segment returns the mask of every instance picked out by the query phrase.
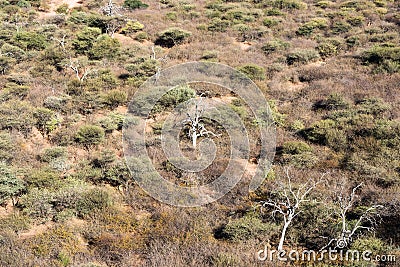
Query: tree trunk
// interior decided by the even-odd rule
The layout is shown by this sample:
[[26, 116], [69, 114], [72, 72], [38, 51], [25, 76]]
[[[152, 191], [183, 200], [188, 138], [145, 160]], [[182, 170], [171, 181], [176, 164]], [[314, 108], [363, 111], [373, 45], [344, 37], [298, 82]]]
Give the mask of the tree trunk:
[[288, 219], [285, 223], [283, 228], [282, 231], [278, 247], [278, 251], [282, 251], [283, 249], [283, 245], [285, 238], [286, 233], [289, 225], [290, 225], [291, 221], [291, 219]]
[[194, 132], [192, 134], [192, 142], [193, 148], [196, 148], [197, 144], [197, 134], [198, 133]]

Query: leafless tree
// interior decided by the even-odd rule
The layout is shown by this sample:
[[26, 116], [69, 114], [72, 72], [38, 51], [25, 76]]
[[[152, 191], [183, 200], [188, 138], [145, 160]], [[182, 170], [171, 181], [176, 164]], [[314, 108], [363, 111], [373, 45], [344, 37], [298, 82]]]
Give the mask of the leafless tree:
[[86, 78], [87, 80], [88, 75], [93, 73], [97, 70], [91, 68], [85, 59], [74, 59], [71, 57], [70, 57], [68, 62], [65, 65], [69, 68], [73, 70], [75, 74], [77, 79], [81, 82], [83, 82]]
[[311, 201], [310, 196], [311, 192], [320, 184], [324, 181], [326, 173], [322, 175], [319, 179], [310, 179], [305, 183], [297, 187], [293, 184], [289, 173], [289, 169], [286, 169], [286, 177], [287, 181], [285, 184], [281, 184], [277, 192], [277, 196], [272, 199], [267, 200], [261, 202], [262, 207], [272, 209], [272, 216], [277, 216], [277, 214], [282, 215], [284, 223], [281, 231], [280, 238], [278, 246], [278, 251], [282, 251], [287, 231], [295, 218], [303, 211], [305, 203]]
[[[375, 226], [377, 222], [377, 217], [380, 217], [378, 211], [384, 207], [380, 205], [373, 205], [365, 209], [361, 215], [354, 221], [349, 221], [347, 217], [349, 211], [353, 209], [359, 196], [356, 192], [364, 185], [361, 183], [356, 186], [352, 188], [350, 192], [346, 187], [346, 183], [341, 183], [340, 188], [334, 195], [334, 202], [338, 208], [335, 212], [338, 217], [339, 217], [341, 226], [340, 234], [337, 238], [331, 239], [327, 245], [320, 250], [322, 250], [330, 246], [335, 242], [335, 248], [342, 249], [347, 247], [357, 233], [362, 230], [373, 231]], [[368, 226], [364, 226], [364, 222], [368, 224]]]
[[188, 126], [188, 136], [192, 141], [192, 145], [195, 149], [197, 145], [197, 141], [198, 137], [207, 136], [219, 137], [221, 135], [218, 135], [206, 129], [202, 117], [204, 113], [204, 107], [205, 106], [201, 105], [203, 98], [204, 97], [200, 96], [200, 101], [196, 102], [195, 107], [195, 109], [193, 114], [187, 113], [187, 118], [183, 122], [184, 125]]
[[65, 33], [60, 39], [55, 37], [52, 37], [52, 39], [58, 42], [64, 53], [65, 51], [66, 53], [66, 39], [67, 35]]
[[123, 9], [122, 7], [117, 5], [113, 3], [113, 0], [109, 0], [107, 4], [104, 6], [100, 8], [100, 10], [104, 15], [109, 16], [120, 16]]

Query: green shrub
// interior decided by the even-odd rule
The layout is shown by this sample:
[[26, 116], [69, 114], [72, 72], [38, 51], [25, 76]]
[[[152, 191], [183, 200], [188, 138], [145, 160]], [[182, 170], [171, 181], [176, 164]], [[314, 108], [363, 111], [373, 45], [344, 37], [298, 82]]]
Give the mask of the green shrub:
[[125, 116], [123, 114], [117, 113], [111, 112], [113, 113], [108, 114], [108, 116], [99, 120], [99, 124], [103, 127], [106, 132], [111, 132], [114, 130], [121, 130], [122, 128]]
[[100, 35], [92, 45], [91, 49], [88, 53], [90, 59], [99, 60], [97, 59], [107, 58], [109, 59], [118, 57], [120, 49], [120, 43], [117, 39], [113, 38], [112, 39], [109, 35], [103, 34], [105, 35]]
[[141, 42], [142, 42], [149, 39], [149, 37], [147, 33], [145, 32], [141, 32], [137, 33], [134, 37], [135, 40]]
[[157, 60], [151, 59], [143, 59], [139, 60], [133, 64], [129, 64], [125, 65], [125, 69], [129, 72], [131, 76], [138, 78], [141, 78], [146, 79], [154, 75], [156, 72], [158, 64]]
[[0, 100], [3, 101], [7, 101], [13, 99], [18, 99], [23, 100], [27, 95], [29, 91], [29, 86], [24, 85], [20, 85], [13, 83], [7, 83], [3, 89], [0, 93]]
[[264, 45], [263, 45], [261, 49], [265, 54], [269, 54], [278, 51], [282, 51], [287, 49], [290, 45], [288, 42], [283, 41], [279, 39], [275, 39], [268, 42]]
[[9, 133], [5, 132], [0, 132], [0, 162], [8, 162], [12, 160], [13, 158], [13, 146], [11, 136]]
[[271, 4], [272, 4], [273, 7], [281, 9], [303, 9], [307, 8], [307, 4], [301, 1], [295, 0], [273, 0]]
[[342, 43], [341, 40], [335, 39], [326, 39], [317, 46], [316, 48], [318, 52], [322, 58], [327, 58], [334, 55], [338, 54], [342, 47]]
[[248, 65], [244, 65], [237, 68], [239, 71], [243, 73], [251, 79], [254, 80], [259, 80], [257, 81], [265, 80], [266, 76], [265, 77], [265, 72], [266, 72], [264, 68], [255, 64], [246, 64]]
[[229, 20], [222, 19], [218, 18], [213, 18], [209, 24], [208, 23], [207, 29], [208, 31], [215, 32], [225, 32], [229, 26], [230, 24]]
[[38, 189], [44, 188], [48, 188], [50, 189], [59, 186], [60, 182], [60, 178], [59, 174], [52, 170], [47, 168], [41, 168], [43, 169], [38, 169], [33, 171], [25, 177], [25, 180], [28, 186], [33, 187], [40, 188]]
[[286, 55], [286, 61], [288, 65], [300, 64], [304, 64], [319, 59], [319, 55], [317, 51], [313, 49], [312, 50], [308, 49], [304, 49], [306, 50], [296, 50]]
[[191, 36], [191, 32], [187, 31], [177, 28], [170, 28], [166, 30], [159, 33], [157, 38], [155, 42], [156, 45], [159, 45], [163, 47], [167, 47], [169, 48], [182, 43], [189, 37]]
[[312, 148], [307, 144], [303, 142], [299, 141], [289, 141], [284, 143], [282, 149], [284, 154], [299, 154], [312, 151]]
[[266, 16], [283, 16], [285, 13], [280, 10], [276, 8], [269, 8], [271, 9], [267, 9], [265, 12]]
[[128, 8], [131, 9], [147, 8], [148, 6], [148, 5], [139, 0], [124, 0], [123, 6]]
[[15, 59], [18, 62], [20, 62], [25, 59], [27, 55], [25, 51], [19, 47], [18, 46], [14, 46], [7, 43], [6, 43], [1, 46], [1, 50], [2, 54], [9, 58]]
[[52, 147], [44, 150], [43, 154], [40, 157], [40, 159], [44, 162], [50, 162], [56, 159], [61, 158], [65, 158], [67, 154], [67, 151], [65, 147]]
[[32, 106], [28, 103], [23, 101], [9, 101], [0, 103], [0, 129], [14, 129], [20, 131], [25, 134], [28, 134], [31, 130], [35, 122], [33, 115], [33, 110]]
[[367, 98], [356, 101], [356, 105], [358, 113], [365, 114], [370, 114], [374, 116], [382, 116], [383, 114], [391, 109], [391, 105], [387, 103], [385, 103], [383, 99], [377, 98]]
[[335, 93], [331, 94], [325, 99], [318, 102], [314, 104], [314, 108], [317, 109], [335, 110], [348, 108], [349, 107], [349, 103], [346, 101], [342, 95]]
[[271, 18], [265, 18], [263, 21], [263, 25], [267, 27], [271, 27], [270, 28], [275, 26], [279, 24], [282, 21], [277, 19]]
[[76, 39], [72, 41], [72, 45], [76, 52], [80, 54], [85, 54], [92, 49], [93, 45], [96, 40], [101, 34], [101, 29], [92, 27], [87, 27], [77, 33]]
[[400, 47], [398, 46], [390, 47], [392, 46], [375, 46], [370, 49], [363, 52], [361, 56], [364, 62], [368, 64], [374, 64], [378, 65], [379, 70], [383, 72], [398, 72], [400, 69]]
[[112, 90], [108, 92], [103, 97], [103, 103], [109, 107], [112, 108], [114, 108], [127, 102], [127, 95], [125, 92], [115, 89], [117, 90]]
[[363, 24], [364, 20], [365, 20], [363, 16], [353, 16], [348, 18], [347, 17], [347, 22], [352, 26], [361, 26]]
[[19, 203], [21, 206], [24, 214], [30, 217], [35, 218], [48, 219], [52, 216], [54, 212], [52, 208], [53, 195], [48, 189], [44, 188], [41, 189], [37, 188], [33, 188], [26, 194], [21, 197]]
[[38, 108], [34, 111], [33, 115], [36, 121], [35, 125], [38, 129], [43, 135], [46, 135], [50, 133], [56, 129], [59, 125], [61, 121], [60, 120], [57, 116], [55, 112], [49, 109], [45, 108]]
[[126, 34], [137, 33], [135, 32], [141, 31], [144, 27], [144, 25], [137, 21], [129, 20], [125, 26], [121, 29], [121, 33]]
[[186, 101], [196, 96], [196, 91], [191, 88], [187, 85], [183, 85], [175, 88], [169, 91], [161, 97], [157, 104], [156, 110], [159, 109], [169, 108], [177, 106], [177, 105]]
[[322, 0], [324, 1], [318, 1], [315, 5], [319, 7], [324, 9], [329, 7], [333, 5], [334, 4], [330, 1], [326, 1]]
[[351, 29], [351, 25], [347, 23], [342, 21], [338, 21], [333, 24], [331, 28], [332, 32], [332, 33], [337, 34], [345, 33], [349, 31]]
[[11, 170], [5, 163], [1, 162], [0, 163], [0, 205], [4, 205], [10, 198], [15, 206], [16, 201], [16, 198], [24, 193], [25, 189], [25, 186], [23, 182], [19, 179], [15, 177]]
[[299, 27], [299, 28], [296, 32], [296, 34], [303, 36], [307, 36], [311, 35], [314, 31], [316, 29], [325, 29], [327, 26], [327, 20], [323, 18], [316, 18], [306, 23], [305, 23]]
[[105, 135], [104, 131], [101, 127], [94, 125], [83, 125], [85, 126], [81, 126], [75, 136], [75, 140], [86, 148], [88, 149], [103, 142]]
[[100, 189], [94, 188], [95, 189], [91, 189], [83, 194], [80, 199], [77, 203], [76, 209], [78, 212], [78, 216], [82, 217], [86, 217], [94, 212], [98, 211], [111, 205], [112, 200], [110, 195], [105, 191]]
[[368, 250], [378, 254], [383, 252], [387, 249], [384, 243], [381, 239], [374, 237], [361, 237], [354, 241], [355, 242], [351, 245], [351, 249], [357, 250], [360, 251], [366, 251]]
[[42, 50], [46, 48], [48, 44], [44, 36], [43, 35], [32, 32], [28, 32], [22, 31], [23, 32], [19, 32], [14, 35], [13, 39], [14, 43], [23, 49], [28, 50]]

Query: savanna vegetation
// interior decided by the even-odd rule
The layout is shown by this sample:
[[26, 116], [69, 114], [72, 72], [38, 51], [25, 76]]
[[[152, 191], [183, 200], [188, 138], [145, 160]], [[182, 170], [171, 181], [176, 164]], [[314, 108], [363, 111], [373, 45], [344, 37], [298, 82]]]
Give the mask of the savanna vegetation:
[[[302, 192], [307, 184], [311, 188], [297, 210], [301, 212], [290, 221], [283, 243], [284, 249], [320, 249], [353, 229], [358, 230], [347, 241], [347, 248], [372, 251], [376, 254], [397, 256], [397, 265], [400, 258], [400, 2], [395, 0], [320, 0], [124, 0], [106, 1], [0, 0], [0, 221], [0, 266], [253, 266], [397, 266], [395, 262], [299, 262], [259, 261], [256, 253], [267, 245], [276, 248], [296, 197], [287, 192]], [[128, 102], [143, 82], [161, 70], [174, 65], [192, 61], [203, 61], [223, 63], [239, 70], [255, 82], [269, 101], [277, 129], [277, 151], [271, 169], [261, 187], [250, 195], [246, 185], [260, 152], [257, 131], [258, 125], [245, 102], [222, 87], [190, 83], [169, 92], [156, 104], [146, 129], [147, 148], [158, 171], [171, 181], [186, 186], [199, 182], [169, 162], [161, 151], [160, 138], [163, 121], [177, 104], [197, 96], [219, 99], [227, 104], [240, 116], [253, 138], [245, 179], [219, 201], [197, 208], [178, 208], [161, 203], [147, 195], [134, 181], [125, 161], [122, 146], [122, 134]], [[206, 121], [207, 128], [220, 136], [214, 140], [220, 148], [215, 161], [201, 173], [202, 182], [209, 182], [222, 174], [229, 161], [228, 135], [212, 121]], [[183, 146], [192, 142], [183, 134]], [[343, 203], [351, 204], [343, 214]]]

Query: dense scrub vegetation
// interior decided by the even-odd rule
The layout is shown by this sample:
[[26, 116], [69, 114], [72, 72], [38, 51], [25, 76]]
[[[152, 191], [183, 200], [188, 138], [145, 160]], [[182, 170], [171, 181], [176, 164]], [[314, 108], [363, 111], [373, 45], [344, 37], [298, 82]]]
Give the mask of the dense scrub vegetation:
[[[176, 0], [127, 0], [114, 2], [115, 9], [106, 8], [109, 1], [86, 1], [67, 4], [53, 0], [0, 0], [0, 187], [0, 266], [278, 266], [278, 262], [260, 262], [255, 255], [267, 242], [276, 248], [282, 224], [281, 217], [272, 218], [270, 212], [259, 207], [259, 202], [277, 196], [276, 183], [286, 179], [285, 169], [290, 168], [294, 188], [329, 171], [327, 186], [320, 188], [313, 197], [324, 201], [323, 206], [309, 202], [287, 233], [285, 248], [316, 249], [326, 246], [326, 238], [333, 238], [340, 222], [331, 213], [335, 208], [334, 188], [337, 183], [348, 184], [348, 190], [361, 183], [360, 198], [346, 218], [353, 223], [368, 206], [383, 205], [375, 232], [359, 231], [350, 248], [370, 249], [377, 253], [400, 255], [400, 117], [400, 70], [399, 1], [387, 0], [366, 1], [362, 0], [319, 1], [313, 0], [212, 0], [208, 1]], [[250, 77], [260, 88], [269, 100], [277, 128], [277, 153], [271, 170], [261, 188], [249, 195], [246, 186], [241, 184], [219, 201], [200, 208], [177, 208], [162, 204], [148, 196], [134, 182], [123, 158], [121, 139], [127, 103], [145, 80], [164, 68], [188, 61], [219, 62], [233, 67]], [[182, 86], [168, 93], [157, 103], [146, 131], [148, 149], [159, 172], [175, 183], [192, 185], [191, 178], [166, 160], [160, 150], [159, 136], [165, 116], [178, 104], [197, 95], [218, 98], [230, 105], [250, 129], [256, 129], [256, 125], [245, 102], [221, 88], [203, 87], [194, 84]], [[215, 179], [226, 167], [229, 154], [222, 148], [216, 162], [200, 174], [206, 181]], [[255, 142], [251, 145], [251, 165], [257, 160], [260, 145]], [[222, 132], [216, 143], [226, 148], [226, 135]], [[365, 262], [341, 263], [336, 266], [366, 266]], [[218, 125], [207, 122], [212, 130], [219, 131]]]

